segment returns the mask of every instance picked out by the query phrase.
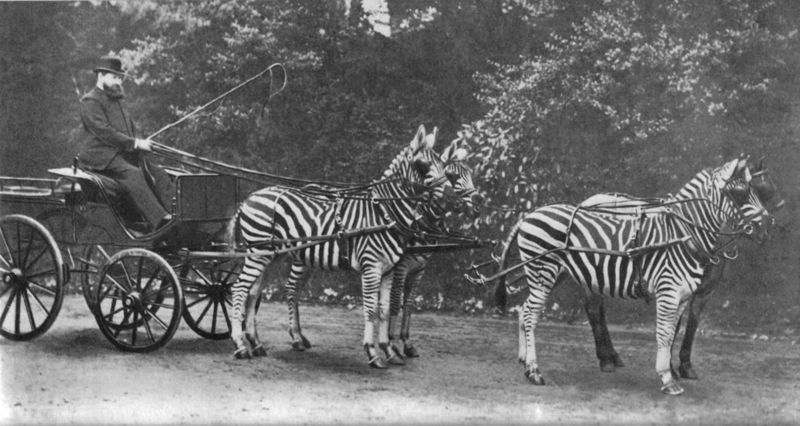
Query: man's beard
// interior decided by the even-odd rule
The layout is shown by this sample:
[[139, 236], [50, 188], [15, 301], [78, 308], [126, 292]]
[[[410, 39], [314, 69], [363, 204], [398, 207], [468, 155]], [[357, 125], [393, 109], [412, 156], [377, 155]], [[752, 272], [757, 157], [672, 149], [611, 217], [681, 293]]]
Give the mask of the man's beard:
[[113, 99], [122, 99], [125, 95], [123, 87], [121, 84], [115, 85], [103, 84], [103, 90]]

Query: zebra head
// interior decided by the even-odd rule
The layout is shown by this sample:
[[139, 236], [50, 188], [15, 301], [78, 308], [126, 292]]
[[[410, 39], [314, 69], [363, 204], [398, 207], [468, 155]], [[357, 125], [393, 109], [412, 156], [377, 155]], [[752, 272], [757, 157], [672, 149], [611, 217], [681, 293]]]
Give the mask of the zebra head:
[[441, 158], [445, 165], [445, 173], [453, 187], [454, 194], [453, 203], [454, 207], [453, 210], [462, 213], [470, 213], [474, 219], [479, 213], [479, 209], [483, 202], [483, 198], [474, 185], [472, 175], [472, 169], [465, 163], [469, 153], [466, 148], [459, 146], [459, 140], [455, 139], [443, 151]]
[[398, 200], [390, 210], [395, 210], [394, 217], [402, 213], [404, 223], [415, 222], [423, 217], [427, 218], [432, 215], [440, 216], [444, 213], [447, 199], [452, 196], [453, 188], [445, 173], [445, 167], [443, 161], [433, 150], [438, 129], [434, 128], [433, 133], [427, 134], [425, 128], [422, 124], [409, 146], [400, 153], [384, 173], [384, 180], [388, 182], [399, 181], [400, 185], [383, 185], [375, 187], [376, 197], [389, 198]]
[[748, 236], [754, 228], [766, 233], [765, 225], [770, 219], [768, 212], [759, 193], [758, 186], [753, 184], [753, 178], [747, 163], [747, 158], [740, 158], [729, 162], [720, 167], [713, 172], [713, 185], [719, 195], [718, 205], [723, 212], [733, 210], [734, 223], [726, 223], [727, 227], [731, 227], [735, 230], [748, 230]]

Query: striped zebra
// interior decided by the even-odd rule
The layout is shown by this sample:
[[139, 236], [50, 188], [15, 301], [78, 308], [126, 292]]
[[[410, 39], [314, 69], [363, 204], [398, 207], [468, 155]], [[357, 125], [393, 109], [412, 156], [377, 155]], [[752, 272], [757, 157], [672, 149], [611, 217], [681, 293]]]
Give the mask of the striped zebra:
[[645, 210], [637, 217], [619, 217], [567, 204], [559, 204], [541, 207], [524, 216], [518, 226], [517, 244], [528, 285], [529, 294], [520, 313], [519, 358], [525, 365], [525, 376], [534, 384], [541, 385], [545, 383], [539, 369], [535, 348], [535, 329], [547, 298], [561, 273], [566, 271], [582, 286], [588, 295], [597, 294], [614, 297], [637, 299], [645, 293], [654, 295], [656, 307], [656, 336], [657, 344], [656, 371], [662, 383], [661, 391], [674, 396], [684, 391], [671, 374], [670, 361], [676, 323], [691, 296], [699, 289], [709, 254], [715, 253], [721, 242], [721, 235], [743, 230], [746, 224], [763, 220], [768, 215], [749, 183], [751, 177], [745, 160], [733, 160], [716, 169], [701, 171], [677, 193], [673, 202], [654, 211]]
[[[285, 187], [268, 187], [251, 194], [241, 205], [231, 223], [232, 239], [236, 232], [251, 253], [257, 251], [260, 244], [268, 244], [272, 240], [289, 240], [302, 241], [314, 236], [335, 235], [341, 231], [385, 227], [379, 231], [332, 240], [289, 252], [294, 280], [302, 280], [311, 267], [326, 269], [352, 269], [361, 272], [364, 315], [364, 347], [371, 367], [386, 368], [387, 364], [377, 352], [374, 341], [377, 323], [379, 345], [389, 361], [397, 357], [388, 345], [388, 319], [391, 270], [401, 257], [408, 237], [403, 231], [414, 228], [415, 224], [433, 211], [444, 210], [440, 205], [452, 189], [444, 171], [444, 166], [433, 150], [435, 133], [428, 136], [421, 125], [414, 139], [393, 161], [380, 180], [371, 184], [368, 196], [336, 197]], [[231, 337], [236, 347], [234, 354], [239, 359], [265, 355], [266, 351], [258, 337], [255, 322], [256, 304], [265, 280], [262, 276], [266, 267], [276, 256], [254, 256], [246, 257], [238, 282], [232, 288], [233, 315]], [[288, 243], [274, 249], [292, 247]]]
[[[392, 286], [390, 316], [390, 339], [393, 343], [397, 334], [393, 332], [399, 322], [400, 326], [399, 337], [403, 355], [407, 357], [419, 357], [419, 352], [410, 340], [410, 321], [413, 308], [413, 291], [420, 283], [424, 274], [427, 263], [432, 255], [431, 253], [421, 253], [417, 254], [404, 254], [394, 270], [394, 278]], [[472, 170], [465, 162], [468, 154], [467, 150], [458, 146], [458, 140], [454, 140], [443, 152], [441, 157], [445, 164], [447, 174], [451, 181], [457, 200], [463, 201], [463, 207], [472, 207], [468, 209], [461, 209], [464, 214], [471, 214], [473, 218], [477, 215], [479, 206], [483, 203], [482, 198], [475, 188], [472, 177]], [[415, 238], [410, 241], [410, 246], [419, 246], [437, 242]], [[399, 317], [402, 310], [402, 322]]]
[[[698, 376], [691, 362], [693, 344], [703, 310], [708, 301], [720, 284], [726, 263], [726, 255], [717, 262], [712, 262], [707, 265], [702, 278], [702, 283], [691, 297], [682, 317], [677, 321], [678, 327], [684, 323], [683, 340], [674, 342], [679, 355], [678, 371], [673, 371], [674, 376], [687, 379], [697, 379]], [[596, 346], [596, 354], [599, 360], [601, 371], [610, 372], [624, 365], [612, 343], [606, 322], [603, 297], [596, 295], [585, 299], [584, 306], [593, 334]], [[632, 197], [625, 194], [598, 194], [581, 203], [581, 207], [594, 207], [608, 210], [616, 214], [636, 214], [638, 209], [653, 202], [649, 200]], [[784, 201], [780, 196], [776, 201], [777, 190], [774, 183], [768, 174], [762, 160], [753, 171], [751, 184], [762, 203], [770, 203], [770, 210], [782, 208]], [[755, 239], [762, 243], [767, 237], [767, 229], [763, 228]], [[756, 211], [743, 211], [744, 216], [756, 216]], [[670, 202], [671, 198], [659, 201], [659, 203]], [[676, 336], [680, 334], [676, 326]], [[743, 207], [753, 207], [749, 204]]]
[[[445, 166], [445, 174], [452, 185], [454, 194], [448, 201], [454, 200], [453, 210], [462, 209], [466, 206], [474, 206], [481, 201], [472, 181], [471, 169], [464, 163], [467, 153], [466, 149], [458, 147], [458, 141], [454, 140], [443, 152], [440, 158]], [[289, 332], [294, 350], [301, 351], [311, 348], [311, 343], [302, 332], [299, 313], [299, 301], [296, 295], [306, 283], [310, 275], [307, 268], [302, 265], [292, 265], [289, 278], [285, 287], [287, 301], [289, 313]], [[397, 319], [402, 301], [403, 288], [405, 277], [398, 281], [398, 277], [404, 277], [410, 267], [416, 273], [420, 265], [413, 262], [421, 258], [427, 259], [430, 255], [412, 255], [404, 254], [399, 263], [395, 266], [390, 301], [390, 307], [389, 334], [390, 342], [394, 342], [394, 335], [392, 325], [397, 323]], [[404, 363], [402, 356], [393, 356], [389, 358], [390, 363], [401, 365]], [[423, 244], [419, 238], [413, 237], [407, 242], [408, 246]], [[440, 214], [433, 212], [427, 216], [431, 219], [442, 219]], [[400, 355], [395, 344], [389, 349]], [[409, 284], [405, 283], [406, 292], [410, 290]], [[435, 224], [433, 228], [439, 228], [440, 224]], [[404, 314], [409, 311], [404, 309]]]

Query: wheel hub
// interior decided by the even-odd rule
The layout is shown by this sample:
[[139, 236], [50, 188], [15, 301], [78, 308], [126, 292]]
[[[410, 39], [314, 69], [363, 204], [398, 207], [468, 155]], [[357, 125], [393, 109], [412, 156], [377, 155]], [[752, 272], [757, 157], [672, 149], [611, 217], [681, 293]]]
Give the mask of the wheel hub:
[[143, 308], [142, 300], [142, 296], [140, 292], [136, 291], [133, 291], [127, 294], [123, 300], [123, 305], [127, 308], [133, 308], [139, 310]]
[[10, 270], [3, 275], [3, 280], [4, 284], [9, 285], [14, 285], [18, 286], [23, 285], [26, 281], [23, 273], [21, 269], [15, 267]]

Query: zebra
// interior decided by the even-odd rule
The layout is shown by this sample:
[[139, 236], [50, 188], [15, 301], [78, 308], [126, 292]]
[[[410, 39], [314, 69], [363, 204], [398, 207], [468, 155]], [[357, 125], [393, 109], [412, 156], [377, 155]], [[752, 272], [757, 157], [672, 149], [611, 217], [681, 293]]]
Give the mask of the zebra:
[[[400, 324], [399, 345], [393, 345], [402, 347], [402, 354], [407, 357], [412, 358], [419, 356], [419, 352], [410, 339], [410, 321], [413, 304], [413, 289], [419, 285], [424, 274], [427, 263], [433, 253], [424, 253], [412, 254], [406, 253], [395, 267], [391, 296], [390, 319], [390, 341], [394, 342], [397, 335], [393, 332], [399, 322]], [[468, 153], [466, 149], [460, 146], [457, 138], [444, 150], [441, 157], [445, 164], [445, 170], [451, 180], [457, 200], [464, 201], [463, 206], [471, 209], [462, 209], [463, 213], [470, 215], [474, 218], [479, 212], [478, 208], [483, 202], [482, 197], [475, 188], [472, 177], [472, 169], [465, 163]], [[432, 242], [421, 238], [413, 238], [409, 245], [413, 247], [428, 244]], [[400, 314], [402, 310], [402, 320], [400, 321]]]
[[[710, 297], [719, 286], [727, 263], [724, 259], [736, 257], [725, 255], [717, 262], [711, 262], [706, 266], [700, 287], [691, 297], [683, 316], [685, 321], [678, 320], [676, 327], [676, 337], [678, 333], [678, 328], [682, 322], [685, 327], [679, 350], [679, 363], [677, 369], [672, 371], [674, 376], [687, 379], [699, 379], [691, 360], [693, 344], [703, 310]], [[613, 345], [607, 328], [603, 298], [596, 295], [585, 298], [584, 306], [593, 334], [601, 371], [610, 372], [624, 365]], [[638, 208], [653, 202], [649, 200], [632, 197], [626, 194], [597, 194], [581, 203], [581, 207], [597, 207], [610, 209], [616, 214], [635, 213]], [[753, 180], [751, 184], [762, 203], [770, 203], [770, 211], [780, 209], [785, 201], [780, 197], [774, 198], [777, 194], [776, 186], [768, 174], [762, 159], [752, 173]], [[762, 243], [766, 238], [767, 230], [763, 228], [762, 233], [756, 240]], [[756, 213], [744, 211], [744, 216], [752, 216]], [[660, 203], [669, 202], [669, 197]], [[677, 340], [674, 345], [679, 346]]]
[[[471, 170], [464, 162], [467, 155], [467, 150], [458, 146], [457, 138], [445, 149], [440, 157], [445, 166], [445, 173], [453, 188], [454, 195], [450, 198], [454, 200], [456, 205], [452, 206], [453, 210], [463, 209], [464, 206], [474, 206], [480, 203], [480, 196], [475, 189], [472, 179]], [[285, 289], [289, 315], [289, 333], [292, 340], [292, 348], [296, 351], [304, 351], [311, 348], [311, 343], [303, 333], [300, 325], [299, 306], [297, 295], [298, 291], [305, 285], [310, 275], [305, 267], [301, 265], [292, 265]], [[395, 340], [392, 325], [397, 323], [397, 318], [400, 310], [403, 285], [403, 281], [398, 281], [398, 276], [405, 276], [397, 270], [406, 272], [410, 266], [414, 268], [420, 266], [411, 262], [423, 256], [426, 261], [429, 256], [404, 254], [395, 267], [390, 300], [389, 338], [391, 343]], [[403, 357], [396, 345], [391, 345], [389, 349], [399, 356], [389, 357], [390, 363], [400, 365], [404, 364]], [[413, 237], [406, 243], [410, 246], [421, 244], [421, 238]], [[426, 216], [432, 219], [441, 219], [441, 215], [434, 212]], [[440, 225], [436, 223], [432, 228], [439, 229]], [[435, 138], [435, 132], [428, 137]], [[404, 319], [408, 310], [404, 309]], [[410, 291], [410, 287], [405, 287], [406, 291]]]
[[670, 350], [674, 337], [675, 325], [691, 296], [699, 288], [708, 258], [720, 245], [719, 236], [733, 230], [739, 232], [747, 228], [749, 223], [757, 223], [769, 216], [749, 183], [751, 178], [745, 159], [736, 159], [717, 168], [702, 170], [678, 192], [673, 201], [654, 211], [644, 210], [637, 218], [619, 217], [567, 204], [557, 204], [541, 207], [525, 215], [517, 225], [517, 244], [527, 280], [529, 293], [520, 313], [519, 360], [525, 364], [525, 375], [533, 384], [544, 385], [544, 379], [539, 369], [535, 348], [535, 328], [548, 296], [562, 272], [567, 271], [584, 289], [588, 295], [594, 294], [633, 299], [654, 294], [657, 314], [656, 323], [657, 356], [656, 372], [661, 381], [661, 392], [672, 395], [683, 394], [683, 389], [671, 375]]
[[[368, 196], [335, 197], [288, 187], [268, 187], [252, 193], [240, 206], [229, 227], [231, 241], [238, 235], [250, 253], [257, 253], [259, 245], [269, 244], [271, 240], [301, 240], [316, 236], [332, 235], [347, 230], [375, 228], [374, 232], [325, 241], [302, 249], [292, 249], [289, 243], [282, 244], [280, 248], [288, 248], [294, 280], [301, 280], [312, 266], [324, 269], [352, 269], [361, 272], [364, 319], [364, 348], [372, 368], [387, 368], [387, 362], [382, 359], [375, 346], [375, 332], [377, 323], [379, 345], [389, 362], [398, 357], [388, 345], [388, 317], [391, 270], [401, 257], [408, 238], [407, 231], [432, 211], [443, 211], [441, 204], [452, 188], [444, 173], [444, 166], [433, 150], [435, 134], [429, 136], [421, 125], [410, 144], [394, 159], [381, 180], [372, 183]], [[254, 254], [246, 258], [238, 280], [232, 287], [232, 324], [231, 337], [236, 348], [233, 356], [240, 359], [266, 355], [266, 351], [257, 334], [255, 319], [256, 306], [264, 283], [263, 271], [277, 255]]]

